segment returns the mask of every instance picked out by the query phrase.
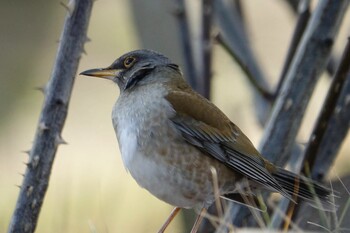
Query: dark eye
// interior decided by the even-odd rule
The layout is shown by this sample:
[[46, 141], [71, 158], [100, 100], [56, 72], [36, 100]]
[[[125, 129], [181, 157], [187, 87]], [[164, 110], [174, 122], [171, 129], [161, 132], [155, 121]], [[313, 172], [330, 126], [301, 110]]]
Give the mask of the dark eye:
[[124, 64], [125, 68], [127, 68], [131, 67], [134, 63], [136, 59], [133, 57], [127, 57], [126, 59], [125, 57]]

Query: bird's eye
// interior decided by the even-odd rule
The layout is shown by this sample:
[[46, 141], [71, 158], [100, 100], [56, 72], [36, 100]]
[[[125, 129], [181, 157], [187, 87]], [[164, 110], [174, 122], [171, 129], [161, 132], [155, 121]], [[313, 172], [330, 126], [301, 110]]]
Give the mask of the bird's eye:
[[125, 68], [128, 68], [132, 66], [136, 60], [134, 57], [127, 57], [126, 59], [125, 57], [124, 64]]

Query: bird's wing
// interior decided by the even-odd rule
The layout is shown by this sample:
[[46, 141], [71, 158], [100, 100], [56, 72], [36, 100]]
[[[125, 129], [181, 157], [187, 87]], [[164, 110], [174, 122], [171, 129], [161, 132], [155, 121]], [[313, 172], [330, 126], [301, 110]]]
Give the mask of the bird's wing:
[[203, 97], [188, 88], [184, 90], [175, 88], [169, 92], [166, 98], [172, 106], [176, 113], [171, 119], [175, 126], [181, 133], [184, 139], [191, 144], [207, 154], [222, 162], [232, 169], [242, 174], [248, 178], [270, 189], [275, 190], [287, 197], [290, 197], [277, 181], [272, 176], [270, 172], [275, 168], [260, 155], [248, 138], [242, 132], [237, 126], [230, 121], [226, 115], [213, 104]]

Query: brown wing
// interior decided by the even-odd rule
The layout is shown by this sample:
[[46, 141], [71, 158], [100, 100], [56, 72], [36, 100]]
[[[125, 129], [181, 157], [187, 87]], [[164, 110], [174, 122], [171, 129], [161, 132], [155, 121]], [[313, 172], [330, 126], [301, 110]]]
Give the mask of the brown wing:
[[230, 121], [216, 106], [203, 97], [192, 91], [186, 84], [170, 91], [166, 98], [171, 103], [177, 114], [171, 119], [186, 141], [207, 154], [224, 163], [229, 167], [238, 172], [244, 175], [248, 178], [269, 188], [275, 190], [288, 197], [290, 197], [285, 191], [271, 175], [269, 170], [273, 168], [259, 153], [248, 139], [237, 126]]

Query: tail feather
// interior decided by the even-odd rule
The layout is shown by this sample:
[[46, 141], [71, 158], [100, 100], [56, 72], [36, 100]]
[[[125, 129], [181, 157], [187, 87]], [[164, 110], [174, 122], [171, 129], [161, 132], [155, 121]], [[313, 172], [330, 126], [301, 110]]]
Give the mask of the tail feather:
[[292, 197], [296, 196], [304, 200], [311, 205], [317, 208], [322, 209], [326, 211], [334, 211], [336, 208], [335, 204], [331, 202], [330, 198], [332, 194], [332, 190], [331, 190], [324, 186], [308, 178], [296, 174], [288, 171], [281, 168], [277, 168], [276, 172], [272, 173], [272, 175], [288, 194]]

